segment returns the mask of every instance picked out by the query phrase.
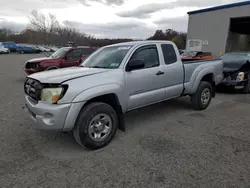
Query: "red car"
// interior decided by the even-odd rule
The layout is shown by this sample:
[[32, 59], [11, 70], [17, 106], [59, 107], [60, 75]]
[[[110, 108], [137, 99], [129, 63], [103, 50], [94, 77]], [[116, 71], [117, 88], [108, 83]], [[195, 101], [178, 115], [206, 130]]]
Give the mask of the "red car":
[[96, 50], [96, 48], [86, 47], [65, 47], [61, 48], [55, 52], [49, 57], [37, 58], [29, 60], [25, 63], [24, 71], [28, 74], [30, 74], [43, 71], [48, 70], [63, 68], [68, 67], [77, 66], [83, 61], [92, 53]]

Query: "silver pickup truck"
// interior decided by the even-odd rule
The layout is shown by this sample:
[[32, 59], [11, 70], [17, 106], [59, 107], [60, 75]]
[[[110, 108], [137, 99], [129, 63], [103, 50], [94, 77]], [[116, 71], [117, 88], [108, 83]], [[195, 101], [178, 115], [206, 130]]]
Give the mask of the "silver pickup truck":
[[222, 73], [223, 67], [222, 60], [197, 61], [185, 63], [181, 61], [177, 47], [174, 43], [167, 41], [137, 41], [135, 42], [121, 43], [104, 47], [98, 50], [90, 56], [78, 67], [74, 67], [57, 70], [52, 70], [27, 76], [24, 84], [25, 96], [25, 108], [34, 123], [35, 128], [44, 130], [63, 131], [61, 132], [73, 131], [74, 139], [81, 145], [90, 149], [97, 149], [106, 146], [113, 138], [118, 128], [125, 131], [125, 126], [123, 114], [131, 110], [174, 98], [187, 95], [191, 96], [191, 103], [196, 110], [203, 110], [207, 108], [212, 98], [215, 97], [215, 86], [222, 81], [223, 77]]

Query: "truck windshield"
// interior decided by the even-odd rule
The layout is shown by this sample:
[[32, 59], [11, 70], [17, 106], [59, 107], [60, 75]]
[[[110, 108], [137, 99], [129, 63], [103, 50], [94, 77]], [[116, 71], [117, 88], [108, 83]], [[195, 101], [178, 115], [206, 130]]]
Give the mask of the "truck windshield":
[[127, 46], [117, 46], [105, 47], [99, 50], [88, 57], [88, 58], [80, 65], [84, 67], [97, 68], [101, 68], [114, 69], [119, 67], [122, 61], [127, 53], [131, 47], [132, 46], [125, 45]]
[[55, 59], [61, 57], [63, 57], [66, 53], [68, 50], [68, 48], [61, 48], [55, 52], [50, 56]]

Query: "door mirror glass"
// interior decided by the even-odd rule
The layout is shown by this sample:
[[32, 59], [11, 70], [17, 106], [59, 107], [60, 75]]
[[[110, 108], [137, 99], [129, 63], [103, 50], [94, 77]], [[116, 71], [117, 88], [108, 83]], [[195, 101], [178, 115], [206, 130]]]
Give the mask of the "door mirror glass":
[[129, 61], [128, 65], [127, 63], [126, 71], [130, 71], [138, 69], [141, 69], [145, 67], [145, 62], [143, 60], [139, 59], [136, 59]]

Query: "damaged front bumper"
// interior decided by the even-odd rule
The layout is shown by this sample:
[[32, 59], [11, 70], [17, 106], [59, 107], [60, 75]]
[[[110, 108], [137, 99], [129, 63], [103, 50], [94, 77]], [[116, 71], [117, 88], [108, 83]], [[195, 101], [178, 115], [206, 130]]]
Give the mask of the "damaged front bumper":
[[248, 80], [244, 80], [240, 81], [236, 80], [228, 80], [224, 79], [219, 85], [219, 86], [226, 87], [230, 87], [236, 89], [244, 89], [244, 87], [248, 84]]

